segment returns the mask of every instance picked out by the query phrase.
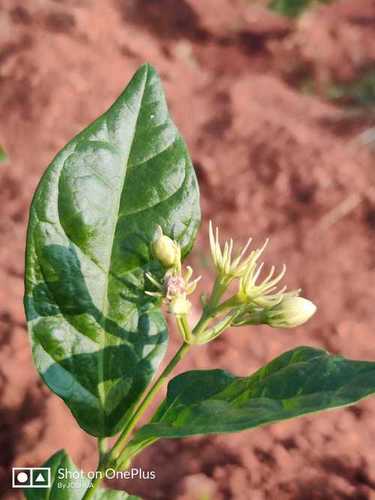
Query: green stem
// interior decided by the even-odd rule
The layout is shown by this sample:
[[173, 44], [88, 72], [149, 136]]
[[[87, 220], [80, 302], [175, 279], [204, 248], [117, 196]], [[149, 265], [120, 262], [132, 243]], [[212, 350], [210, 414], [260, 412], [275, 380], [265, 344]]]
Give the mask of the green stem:
[[210, 298], [204, 308], [203, 313], [200, 319], [193, 329], [193, 334], [196, 338], [203, 333], [211, 320], [216, 316], [219, 302], [229, 285], [224, 281], [222, 276], [218, 276], [215, 281]]
[[231, 297], [216, 307], [215, 313], [218, 314], [223, 312], [229, 309], [231, 309], [244, 305], [244, 303], [237, 294], [236, 294]]
[[226, 290], [228, 286], [226, 282], [224, 281], [223, 280], [222, 276], [218, 276], [215, 281], [214, 285], [209, 301], [208, 306], [211, 310], [216, 308], [223, 294]]
[[190, 344], [192, 339], [192, 332], [190, 326], [188, 322], [187, 315], [186, 314], [182, 315], [176, 316], [176, 322], [184, 341]]
[[181, 319], [182, 326], [186, 335], [189, 340], [191, 339], [192, 335], [191, 329], [189, 324], [187, 315], [186, 314], [182, 316]]
[[208, 324], [214, 316], [216, 312], [216, 308], [220, 300], [227, 288], [227, 284], [223, 283], [222, 279], [219, 275], [215, 281], [213, 289], [209, 300], [207, 304], [205, 305], [203, 313], [201, 317], [195, 326], [193, 330], [194, 336], [198, 335], [203, 332]]
[[117, 460], [115, 466], [116, 470], [122, 470], [129, 467], [131, 462], [135, 456], [139, 454], [142, 450], [148, 447], [160, 439], [158, 438], [151, 438], [139, 444], [132, 446], [132, 441], [128, 442], [127, 445]]
[[[162, 387], [173, 370], [186, 354], [191, 346], [186, 340], [191, 340], [192, 335], [198, 335], [205, 331], [207, 325], [215, 315], [216, 309], [222, 296], [226, 290], [228, 284], [224, 283], [219, 276], [215, 282], [209, 301], [206, 306], [200, 319], [192, 331], [191, 330], [186, 315], [179, 316], [177, 319], [177, 324], [184, 339], [184, 342], [158, 378], [128, 421], [112, 449], [108, 454], [104, 447], [104, 443], [99, 439], [99, 448], [101, 460], [98, 469], [99, 472], [104, 472], [106, 467], [117, 462], [117, 466], [124, 464], [130, 457], [123, 448], [127, 440], [154, 397]], [[103, 479], [103, 474], [99, 474], [92, 482], [90, 487], [86, 492], [82, 500], [91, 500], [95, 494], [95, 491]]]
[[197, 344], [203, 344], [212, 341], [231, 325], [233, 321], [239, 313], [239, 311], [233, 311], [229, 315], [212, 327], [202, 332], [197, 338]]
[[97, 477], [92, 481], [90, 486], [86, 491], [83, 497], [82, 496], [82, 500], [89, 500], [93, 498], [96, 490], [102, 481], [103, 479], [104, 472], [102, 468], [98, 468], [97, 471], [102, 473], [101, 475], [97, 474]]
[[120, 455], [122, 446], [123, 446], [139, 420], [156, 394], [163, 385], [172, 371], [178, 363], [187, 353], [191, 346], [185, 342], [184, 342], [146, 395], [143, 400], [126, 425], [115, 444], [109, 453], [105, 455], [105, 458], [96, 471], [104, 473], [102, 474], [98, 474], [96, 478], [92, 481], [90, 486], [81, 500], [88, 500], [92, 499], [98, 486], [102, 481], [105, 470], [107, 466], [112, 464]]
[[[98, 443], [99, 461], [97, 471], [105, 472], [102, 469], [107, 457], [107, 449], [108, 443], [106, 438], [98, 437]], [[97, 488], [103, 479], [99, 477], [92, 481], [89, 489], [85, 493], [82, 500], [87, 500], [93, 498], [94, 495]]]
[[168, 377], [181, 359], [185, 356], [191, 346], [185, 342], [184, 342], [149, 391], [129, 421], [127, 426], [124, 428], [109, 455], [109, 462], [113, 461], [119, 456], [122, 447], [125, 443], [130, 434], [154, 397], [166, 381]]
[[99, 437], [98, 440], [99, 459], [99, 465], [101, 464], [107, 453], [107, 440], [108, 439]]

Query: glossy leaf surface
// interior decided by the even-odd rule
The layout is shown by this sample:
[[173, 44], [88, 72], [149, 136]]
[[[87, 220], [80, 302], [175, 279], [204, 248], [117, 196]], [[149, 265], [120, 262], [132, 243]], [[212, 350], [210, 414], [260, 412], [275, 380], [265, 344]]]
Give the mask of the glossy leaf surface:
[[167, 437], [171, 438], [202, 434], [233, 432], [256, 427], [283, 420], [329, 409], [350, 405], [375, 392], [375, 363], [349, 360], [309, 347], [299, 347], [280, 356], [249, 377], [237, 377], [223, 370], [192, 371], [181, 374], [170, 382], [166, 399], [161, 405], [151, 423], [139, 430], [132, 443], [134, 447], [154, 438]]
[[95, 436], [108, 436], [116, 433], [155, 372], [166, 350], [167, 340], [166, 326], [160, 311], [143, 291], [150, 286], [145, 281], [145, 271], [161, 269], [150, 254], [150, 244], [158, 223], [162, 226], [164, 233], [180, 242], [184, 255], [191, 249], [200, 219], [198, 187], [192, 165], [185, 145], [169, 115], [159, 77], [149, 65], [144, 65], [137, 72], [124, 92], [109, 110], [63, 148], [44, 174], [33, 200], [29, 220], [26, 262], [26, 285], [25, 306], [35, 363], [40, 374], [51, 390], [63, 398], [82, 428]]
[[[27, 500], [81, 500], [89, 486], [90, 482], [84, 475], [80, 476], [80, 472], [69, 457], [64, 450], [60, 450], [49, 459], [42, 467], [50, 468], [51, 474], [51, 484], [50, 488], [28, 488], [24, 490], [25, 496]], [[121, 491], [100, 489], [95, 492], [93, 500], [141, 500], [140, 498]], [[79, 478], [73, 476], [73, 474], [79, 475]]]

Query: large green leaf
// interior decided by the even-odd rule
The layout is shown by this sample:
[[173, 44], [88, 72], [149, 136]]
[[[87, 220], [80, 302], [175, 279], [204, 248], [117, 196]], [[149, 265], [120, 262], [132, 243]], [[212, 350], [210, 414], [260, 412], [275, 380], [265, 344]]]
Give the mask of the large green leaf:
[[81, 427], [93, 435], [106, 436], [116, 433], [155, 372], [165, 352], [167, 343], [166, 326], [160, 311], [144, 292], [146, 285], [144, 275], [147, 270], [160, 270], [150, 254], [150, 242], [159, 223], [165, 233], [179, 241], [185, 254], [190, 251], [200, 218], [198, 187], [192, 165], [185, 145], [169, 115], [159, 77], [149, 65], [144, 65], [137, 72], [124, 92], [109, 110], [63, 148], [46, 171], [35, 194], [31, 207], [27, 239], [25, 305], [35, 364], [46, 384], [66, 402]]
[[[51, 457], [42, 467], [50, 469], [51, 485], [49, 488], [30, 488], [24, 490], [25, 496], [27, 500], [81, 500], [90, 483], [89, 479], [80, 471], [77, 468], [64, 450], [60, 450]], [[126, 493], [122, 491], [100, 489], [95, 492], [94, 500], [141, 500], [140, 498]]]
[[181, 374], [170, 382], [166, 399], [160, 407], [151, 423], [140, 429], [133, 440], [132, 447], [136, 449], [148, 441], [162, 437], [173, 438], [201, 434], [234, 432], [320, 411], [350, 405], [375, 392], [375, 363], [349, 360], [309, 347], [300, 347], [283, 354], [262, 368], [254, 374], [247, 377], [237, 377], [223, 370], [192, 371]]

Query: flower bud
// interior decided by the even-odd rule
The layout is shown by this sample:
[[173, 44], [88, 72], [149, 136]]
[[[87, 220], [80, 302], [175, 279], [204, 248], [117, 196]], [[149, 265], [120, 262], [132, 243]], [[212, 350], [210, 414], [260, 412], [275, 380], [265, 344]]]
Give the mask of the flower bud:
[[154, 257], [166, 268], [170, 268], [179, 264], [180, 258], [180, 250], [178, 244], [170, 238], [164, 234], [160, 226], [158, 226], [154, 239], [151, 246]]
[[297, 296], [285, 296], [279, 304], [278, 304], [269, 311], [267, 315], [267, 322], [271, 327], [293, 328], [301, 325], [308, 321], [315, 313], [317, 308], [314, 303], [307, 299]]

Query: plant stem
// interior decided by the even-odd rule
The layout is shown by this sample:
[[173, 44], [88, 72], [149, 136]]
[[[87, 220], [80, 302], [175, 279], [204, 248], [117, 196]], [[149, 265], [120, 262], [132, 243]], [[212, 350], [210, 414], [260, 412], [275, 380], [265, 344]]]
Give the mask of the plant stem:
[[178, 363], [186, 354], [191, 346], [184, 342], [151, 388], [144, 398], [142, 402], [137, 409], [120, 435], [109, 455], [109, 462], [116, 459], [120, 453], [123, 445], [152, 400], [159, 390], [163, 385], [170, 374]]
[[134, 447], [135, 446], [131, 446], [132, 441], [130, 441], [120, 455], [116, 462], [116, 470], [123, 470], [123, 468], [129, 467], [131, 460], [143, 450], [151, 445], [156, 442], [160, 438], [151, 438]]
[[90, 486], [86, 491], [83, 497], [82, 496], [82, 500], [89, 500], [93, 498], [95, 494], [95, 492], [97, 488], [102, 481], [104, 472], [102, 468], [98, 467], [97, 472], [101, 472], [103, 474], [97, 474], [96, 478], [92, 481]]
[[[121, 453], [121, 448], [126, 441], [132, 431], [154, 397], [163, 385], [170, 374], [178, 363], [187, 353], [191, 346], [184, 342], [151, 388], [123, 430], [115, 444], [109, 453], [105, 455], [106, 457], [103, 464], [102, 462], [97, 471], [104, 473], [99, 475], [92, 481], [91, 485], [87, 490], [82, 500], [89, 500], [93, 498], [96, 489], [102, 481], [106, 467], [114, 461]], [[99, 446], [103, 446], [100, 443]]]
[[238, 294], [236, 294], [225, 301], [216, 307], [216, 313], [221, 313], [233, 308], [238, 307], [244, 304], [238, 296]]
[[[162, 387], [173, 370], [186, 354], [192, 345], [188, 344], [185, 340], [179, 349], [148, 392], [136, 410], [130, 418], [110, 452], [107, 453], [103, 440], [99, 440], [100, 461], [98, 469], [99, 472], [104, 472], [106, 467], [116, 461], [124, 451], [123, 447], [131, 433], [151, 402], [154, 397]], [[192, 332], [188, 323], [186, 315], [178, 318], [177, 323], [179, 329], [184, 339], [191, 339], [192, 334], [196, 335], [202, 333], [211, 319], [220, 300], [227, 287], [218, 277], [215, 282], [208, 304], [207, 304], [201, 317]], [[91, 486], [86, 492], [82, 500], [89, 500], [93, 498], [96, 489], [103, 479], [103, 475], [99, 475], [92, 481]], [[120, 462], [124, 463], [125, 455]]]
[[181, 320], [182, 327], [188, 339], [191, 340], [192, 334], [188, 319], [187, 315], [185, 314], [186, 315], [182, 315]]
[[225, 282], [224, 284], [222, 277], [218, 276], [215, 280], [211, 295], [209, 300], [208, 307], [211, 309], [215, 308], [219, 302], [220, 299], [223, 294], [227, 288], [227, 286]]
[[228, 328], [239, 313], [239, 311], [233, 311], [229, 315], [212, 327], [204, 331], [197, 339], [197, 345], [202, 344], [211, 341], [221, 334], [224, 330]]
[[99, 437], [98, 440], [99, 459], [99, 463], [100, 465], [102, 461], [105, 456], [106, 456], [107, 452], [107, 440], [108, 439]]
[[176, 322], [184, 341], [185, 342], [190, 344], [192, 339], [192, 333], [188, 322], [187, 315], [186, 314], [182, 315], [176, 316]]
[[227, 284], [223, 283], [221, 278], [222, 277], [218, 276], [215, 281], [213, 289], [209, 300], [207, 304], [205, 305], [203, 313], [201, 317], [193, 329], [194, 336], [198, 335], [204, 331], [207, 325], [214, 315], [216, 311], [216, 308], [222, 296], [227, 288]]
[[[103, 465], [106, 460], [107, 456], [107, 449], [108, 443], [106, 438], [99, 437], [97, 441], [98, 442], [98, 446], [99, 458], [97, 471], [103, 472], [102, 469]], [[95, 491], [101, 482], [103, 478], [95, 478], [95, 480], [91, 482], [90, 488], [86, 491], [84, 496], [82, 500], [87, 500], [93, 498]]]

